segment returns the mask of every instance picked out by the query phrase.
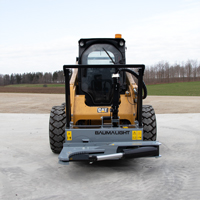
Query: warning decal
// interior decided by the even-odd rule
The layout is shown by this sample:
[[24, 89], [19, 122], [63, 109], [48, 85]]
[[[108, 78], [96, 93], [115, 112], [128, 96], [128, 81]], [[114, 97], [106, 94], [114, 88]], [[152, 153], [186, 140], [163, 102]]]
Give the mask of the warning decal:
[[72, 131], [67, 131], [66, 135], [67, 137], [66, 136], [67, 140], [67, 141], [71, 141], [72, 139]]
[[132, 131], [132, 140], [142, 140], [142, 131]]

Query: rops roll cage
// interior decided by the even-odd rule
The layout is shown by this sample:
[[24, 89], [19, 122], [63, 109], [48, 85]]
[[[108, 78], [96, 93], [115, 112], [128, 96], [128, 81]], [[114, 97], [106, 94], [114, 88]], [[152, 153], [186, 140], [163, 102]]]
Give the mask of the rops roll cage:
[[[129, 65], [121, 64], [119, 65], [114, 65], [116, 70], [115, 74], [113, 74], [113, 84], [114, 82], [113, 91], [114, 89], [113, 98], [113, 102], [111, 106], [112, 117], [113, 121], [113, 127], [117, 127], [116, 119], [117, 121], [118, 119], [119, 98], [120, 94], [119, 93], [119, 85], [118, 78], [117, 74], [122, 71], [125, 71], [132, 74], [133, 75], [138, 79], [138, 84], [137, 105], [137, 116], [136, 120], [138, 121], [139, 128], [142, 128], [142, 99], [145, 99], [147, 95], [147, 90], [145, 85], [143, 81], [143, 77], [145, 68], [145, 65]], [[109, 68], [112, 66], [110, 65], [64, 65], [63, 68], [64, 73], [65, 77], [65, 91], [66, 111], [66, 129], [70, 128], [71, 114], [70, 93], [70, 83], [69, 85], [70, 80], [69, 73], [69, 69], [76, 68]], [[138, 73], [129, 69], [129, 68], [133, 68], [138, 69]], [[142, 90], [144, 91], [144, 95], [142, 95]]]

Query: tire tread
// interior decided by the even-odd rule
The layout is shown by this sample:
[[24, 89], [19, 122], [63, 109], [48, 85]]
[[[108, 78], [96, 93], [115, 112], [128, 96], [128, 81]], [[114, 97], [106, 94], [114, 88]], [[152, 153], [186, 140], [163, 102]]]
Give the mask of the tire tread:
[[143, 140], [146, 141], [155, 141], [157, 136], [157, 135], [156, 118], [154, 109], [153, 108], [151, 105], [143, 105], [142, 110], [142, 115], [143, 131]]
[[65, 141], [65, 129], [66, 119], [65, 108], [62, 104], [61, 106], [56, 106], [52, 107], [51, 114], [50, 112], [49, 127], [49, 137], [50, 147], [52, 151], [52, 152], [56, 153], [60, 153], [62, 149], [64, 141]]

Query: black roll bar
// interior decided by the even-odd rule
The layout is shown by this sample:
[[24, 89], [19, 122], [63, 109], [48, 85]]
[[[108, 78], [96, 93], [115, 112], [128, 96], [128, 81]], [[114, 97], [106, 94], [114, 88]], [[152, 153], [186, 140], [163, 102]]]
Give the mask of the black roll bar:
[[71, 114], [71, 110], [70, 95], [70, 83], [69, 85], [70, 80], [69, 76], [70, 70], [67, 68], [63, 67], [63, 69], [65, 77], [65, 93], [66, 109], [66, 128], [70, 128]]
[[[110, 68], [112, 67], [121, 69], [124, 68], [133, 68], [138, 69], [138, 90], [137, 109], [137, 118], [139, 125], [140, 128], [142, 128], [142, 94], [143, 82], [143, 78], [145, 67], [145, 65], [141, 64], [136, 64], [132, 65], [130, 64], [110, 65], [84, 65], [78, 64], [80, 65], [64, 65], [63, 68], [64, 73], [65, 77], [65, 85], [66, 103], [66, 127], [68, 128], [70, 127], [71, 115], [70, 95], [69, 78], [69, 69], [76, 68]], [[123, 71], [127, 71], [125, 70], [120, 70]], [[127, 72], [129, 72], [128, 69]]]

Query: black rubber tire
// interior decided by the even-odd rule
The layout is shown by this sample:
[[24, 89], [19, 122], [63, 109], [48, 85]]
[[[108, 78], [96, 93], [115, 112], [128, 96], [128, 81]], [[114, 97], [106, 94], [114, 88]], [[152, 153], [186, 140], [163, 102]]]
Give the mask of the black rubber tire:
[[150, 105], [143, 105], [142, 110], [142, 115], [143, 131], [143, 140], [148, 141], [155, 141], [157, 136], [157, 129], [156, 118], [154, 110], [152, 106]]
[[65, 107], [66, 103], [63, 103], [60, 105]]
[[56, 153], [60, 153], [63, 147], [63, 144], [65, 140], [65, 130], [66, 120], [65, 107], [63, 106], [53, 106], [50, 114], [49, 125], [49, 137], [50, 147], [52, 151], [52, 152]]

